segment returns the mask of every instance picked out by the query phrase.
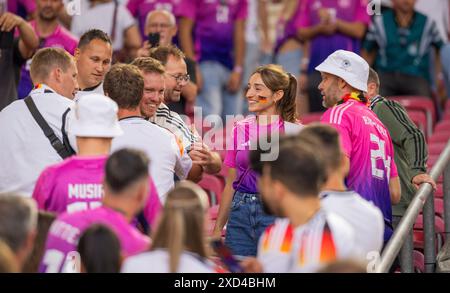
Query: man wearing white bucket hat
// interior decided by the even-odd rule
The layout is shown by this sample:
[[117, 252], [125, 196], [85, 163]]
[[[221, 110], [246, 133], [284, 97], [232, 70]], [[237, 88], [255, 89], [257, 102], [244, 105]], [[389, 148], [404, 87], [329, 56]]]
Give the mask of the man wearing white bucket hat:
[[[107, 97], [100, 94], [91, 94], [80, 97], [73, 108], [74, 116], [69, 126], [69, 134], [76, 136], [76, 141], [78, 148], [78, 154], [67, 159], [61, 163], [46, 168], [41, 174], [34, 189], [33, 196], [38, 205], [39, 209], [53, 212], [59, 214], [65, 212], [72, 213], [77, 211], [93, 209], [101, 205], [101, 201], [104, 194], [103, 186], [104, 170], [107, 158], [110, 151], [113, 138], [123, 134], [117, 118], [118, 108], [117, 103]], [[154, 186], [151, 181], [151, 191], [147, 208], [160, 207], [159, 198]], [[153, 222], [153, 216], [148, 216], [146, 222]]]
[[369, 72], [369, 66], [365, 60], [353, 52], [338, 50], [333, 53], [315, 69], [321, 73], [322, 81], [318, 87], [323, 97], [323, 105], [328, 109], [322, 117], [321, 122], [329, 124], [336, 128], [340, 134], [342, 147], [350, 165], [349, 172], [346, 179], [346, 183], [349, 188], [357, 192], [380, 208], [383, 213], [386, 226], [384, 238], [385, 242], [392, 236], [392, 214], [391, 203], [397, 203], [400, 198], [400, 185], [396, 167], [393, 157], [393, 147], [389, 132], [369, 108], [364, 94], [367, 90], [367, 83]]

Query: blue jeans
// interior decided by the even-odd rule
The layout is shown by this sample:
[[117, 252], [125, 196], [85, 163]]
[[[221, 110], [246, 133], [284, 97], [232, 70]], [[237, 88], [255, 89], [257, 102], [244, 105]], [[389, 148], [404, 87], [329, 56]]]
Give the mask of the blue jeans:
[[300, 48], [295, 50], [287, 51], [282, 53], [278, 53], [275, 57], [275, 63], [281, 65], [285, 71], [290, 73], [297, 77], [300, 75], [301, 60], [303, 56], [303, 52]]
[[215, 61], [204, 61], [200, 63], [200, 68], [203, 79], [203, 87], [197, 99], [197, 106], [202, 107], [202, 113], [204, 118], [208, 115], [214, 114], [221, 116], [224, 122], [226, 115], [234, 115], [238, 112], [239, 104], [238, 97], [239, 93], [231, 93], [227, 90], [227, 86], [231, 71], [223, 65]]
[[268, 215], [263, 212], [262, 203], [258, 194], [243, 193], [236, 191], [233, 198], [229, 218], [227, 225], [225, 240], [226, 245], [231, 249], [234, 255], [245, 256], [256, 256], [257, 252], [258, 241], [261, 235], [269, 225], [273, 224], [275, 217]]

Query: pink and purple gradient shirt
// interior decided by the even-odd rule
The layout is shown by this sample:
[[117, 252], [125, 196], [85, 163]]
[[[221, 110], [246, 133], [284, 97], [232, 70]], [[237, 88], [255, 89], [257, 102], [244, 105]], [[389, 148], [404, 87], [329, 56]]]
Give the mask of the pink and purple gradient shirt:
[[194, 32], [198, 61], [217, 61], [229, 69], [233, 69], [233, 62], [232, 53], [234, 49], [234, 34], [235, 22], [239, 20], [246, 20], [248, 5], [247, 0], [181, 0], [178, 10], [178, 17], [185, 17], [194, 21], [195, 30]]
[[176, 9], [179, 4], [181, 0], [129, 0], [127, 4], [127, 8], [134, 17], [138, 19], [140, 31], [145, 40], [146, 36], [144, 35], [146, 20], [148, 13], [154, 10], [164, 10], [168, 11], [177, 16], [177, 9]]
[[353, 100], [349, 100], [344, 103], [327, 110], [322, 117], [321, 121], [330, 125], [337, 129], [339, 133], [343, 150], [350, 162], [350, 169], [346, 181], [347, 186], [361, 195], [365, 199], [374, 203], [374, 205], [381, 209], [386, 223], [385, 240], [389, 239], [392, 231], [389, 227], [392, 222], [392, 217], [391, 200], [389, 188], [389, 180], [398, 176], [397, 169], [394, 160], [394, 152], [391, 138], [388, 131], [382, 123], [377, 117], [364, 103]]
[[[323, 8], [335, 10], [336, 18], [348, 22], [359, 22], [368, 25], [370, 22], [370, 17], [367, 12], [368, 0], [304, 0], [300, 1], [301, 11], [296, 24], [297, 29], [314, 26], [320, 24], [319, 10]], [[340, 32], [337, 32], [332, 35], [317, 35], [311, 40], [310, 51], [309, 73], [313, 72], [315, 67], [324, 61], [329, 55], [337, 50], [341, 49], [359, 53], [361, 46], [361, 39], [351, 37]]]
[[126, 257], [140, 253], [149, 249], [151, 243], [150, 238], [142, 234], [126, 220], [123, 214], [108, 207], [103, 206], [92, 210], [83, 211], [71, 214], [65, 213], [58, 216], [51, 226], [47, 237], [44, 255], [39, 268], [39, 272], [66, 272], [65, 265], [71, 264], [71, 252], [77, 251], [77, 245], [80, 237], [85, 230], [94, 224], [102, 224], [108, 226], [115, 233], [119, 240], [121, 245], [122, 254]]
[[245, 193], [260, 193], [257, 184], [258, 174], [249, 168], [249, 156], [250, 150], [255, 149], [255, 145], [259, 139], [264, 138], [257, 143], [266, 143], [267, 141], [265, 137], [273, 135], [275, 133], [284, 133], [291, 134], [300, 131], [303, 125], [299, 124], [290, 123], [287, 127], [287, 123], [280, 119], [270, 124], [264, 126], [258, 125], [256, 117], [252, 115], [240, 121], [236, 122], [232, 132], [229, 145], [233, 148], [227, 150], [224, 164], [229, 167], [236, 169], [236, 179], [233, 183], [233, 190]]
[[[104, 193], [103, 187], [104, 169], [107, 158], [106, 156], [91, 157], [73, 156], [60, 163], [50, 166], [43, 171], [38, 179], [32, 196], [37, 203], [39, 209], [60, 214], [65, 212], [70, 213], [86, 210], [90, 210], [101, 206]], [[152, 228], [161, 207], [159, 197], [152, 179], [150, 177], [149, 182], [150, 192], [144, 210], [144, 217]]]
[[[29, 22], [33, 29], [40, 39], [39, 48], [54, 47], [64, 48], [68, 52], [73, 55], [78, 44], [78, 39], [74, 36], [66, 29], [62, 26], [58, 24], [56, 28], [53, 33], [45, 38], [40, 37], [38, 32], [36, 28], [36, 21], [34, 20]], [[31, 63], [31, 59], [29, 59], [26, 64], [22, 66], [21, 73], [21, 78], [19, 82], [18, 89], [18, 98], [24, 98], [28, 96], [33, 87], [32, 81], [29, 73]]]

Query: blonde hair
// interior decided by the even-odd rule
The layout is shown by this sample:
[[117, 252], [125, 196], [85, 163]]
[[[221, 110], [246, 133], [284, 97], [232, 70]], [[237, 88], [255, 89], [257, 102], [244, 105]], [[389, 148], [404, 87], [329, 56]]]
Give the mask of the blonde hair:
[[198, 185], [185, 181], [181, 181], [168, 195], [164, 207], [160, 223], [154, 235], [153, 240], [152, 249], [166, 249], [169, 254], [169, 269], [171, 273], [177, 272], [181, 254], [186, 250], [197, 254], [203, 258], [207, 258], [207, 253], [204, 230], [205, 217], [205, 213], [208, 207], [208, 198], [205, 192]]
[[68, 52], [61, 48], [45, 48], [39, 49], [33, 57], [31, 62], [30, 69], [30, 75], [33, 83], [38, 83], [45, 82], [54, 68], [60, 68], [63, 72], [67, 72], [68, 69], [73, 61], [72, 56]]

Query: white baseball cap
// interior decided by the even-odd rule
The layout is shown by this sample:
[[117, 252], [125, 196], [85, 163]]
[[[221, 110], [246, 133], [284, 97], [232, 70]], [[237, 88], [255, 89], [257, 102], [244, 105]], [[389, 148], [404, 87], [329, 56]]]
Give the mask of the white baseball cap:
[[362, 91], [367, 92], [367, 84], [369, 73], [369, 66], [367, 62], [361, 57], [355, 53], [349, 51], [341, 50], [337, 50], [326, 58], [327, 59], [315, 68], [317, 71], [331, 74], [337, 76], [341, 78], [354, 88]]
[[118, 109], [117, 103], [108, 97], [100, 94], [90, 94], [81, 97], [77, 100], [73, 109], [74, 118], [69, 125], [69, 132], [74, 135], [80, 137], [100, 137], [111, 138], [124, 134], [119, 124], [117, 115]]

